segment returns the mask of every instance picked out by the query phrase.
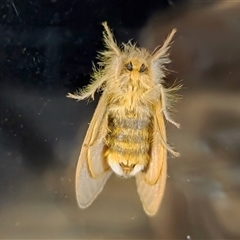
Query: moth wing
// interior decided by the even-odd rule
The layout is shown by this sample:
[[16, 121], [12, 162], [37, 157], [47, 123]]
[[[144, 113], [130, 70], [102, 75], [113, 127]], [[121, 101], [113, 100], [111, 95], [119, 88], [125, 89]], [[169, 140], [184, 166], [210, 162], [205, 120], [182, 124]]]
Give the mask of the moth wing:
[[77, 164], [76, 177], [75, 181], [76, 185], [76, 196], [78, 204], [80, 208], [85, 208], [89, 206], [95, 199], [102, 190], [107, 180], [110, 176], [112, 172], [107, 166], [107, 165], [103, 158], [103, 154], [105, 145], [103, 141], [104, 135], [102, 135], [106, 132], [107, 128], [106, 100], [104, 95], [102, 95], [97, 106], [85, 137]]
[[155, 215], [159, 207], [164, 194], [165, 187], [167, 175], [167, 151], [163, 144], [162, 145], [162, 140], [166, 142], [166, 137], [164, 120], [163, 115], [159, 110], [158, 115], [154, 117], [153, 138], [152, 147], [151, 145], [150, 161], [146, 172], [139, 173], [136, 177], [137, 189], [144, 209], [147, 214], [151, 216]]

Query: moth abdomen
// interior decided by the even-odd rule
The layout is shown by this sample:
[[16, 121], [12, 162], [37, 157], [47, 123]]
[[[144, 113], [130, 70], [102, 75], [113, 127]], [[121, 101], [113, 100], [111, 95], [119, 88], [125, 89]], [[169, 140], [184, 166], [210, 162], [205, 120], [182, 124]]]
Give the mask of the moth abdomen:
[[149, 156], [151, 140], [152, 136], [151, 131], [151, 120], [147, 118], [139, 119], [141, 118], [124, 118], [115, 118], [110, 119], [109, 130], [108, 134], [106, 138], [106, 144], [108, 148], [105, 155], [107, 159], [109, 164], [119, 164], [124, 172], [127, 174], [129, 174], [137, 164], [141, 165], [143, 169], [148, 163], [150, 158]]
[[115, 127], [117, 127], [125, 129], [139, 130], [143, 130], [147, 128], [148, 128], [149, 124], [149, 119], [142, 119], [136, 118], [138, 119], [132, 118], [124, 118], [118, 119], [120, 118], [115, 118], [113, 121]]

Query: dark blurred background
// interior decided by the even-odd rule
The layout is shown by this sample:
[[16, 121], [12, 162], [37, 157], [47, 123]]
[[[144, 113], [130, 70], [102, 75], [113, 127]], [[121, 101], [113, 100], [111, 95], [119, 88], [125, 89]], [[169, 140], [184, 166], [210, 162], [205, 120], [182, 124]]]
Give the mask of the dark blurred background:
[[[2, 0], [0, 4], [0, 238], [5, 239], [163, 239], [240, 239], [240, 99], [239, 95], [240, 85], [240, 44], [240, 1], [188, 1], [174, 0], [130, 1], [43, 0]], [[151, 50], [162, 44], [168, 33], [175, 27], [178, 31], [171, 50], [172, 63], [168, 66], [171, 71], [167, 80], [169, 87], [176, 79], [183, 82], [184, 87], [181, 91], [183, 98], [176, 106], [175, 118], [183, 127], [179, 130], [167, 124], [169, 140], [182, 155], [177, 159], [168, 158], [168, 178], [166, 190], [162, 205], [156, 217], [148, 218], [144, 213], [136, 191], [134, 179], [124, 180], [112, 176], [104, 189], [92, 206], [85, 210], [78, 209], [75, 199], [74, 186], [75, 169], [82, 141], [97, 102], [76, 102], [65, 97], [68, 92], [72, 92], [89, 83], [92, 65], [98, 51], [103, 49], [101, 23], [106, 20], [114, 33], [118, 42], [134, 39], [141, 46]]]

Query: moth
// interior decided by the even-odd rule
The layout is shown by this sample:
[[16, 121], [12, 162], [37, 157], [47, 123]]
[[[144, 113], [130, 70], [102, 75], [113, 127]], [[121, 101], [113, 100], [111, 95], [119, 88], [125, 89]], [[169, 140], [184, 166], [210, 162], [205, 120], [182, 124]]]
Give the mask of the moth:
[[176, 99], [175, 94], [181, 86], [177, 86], [169, 88], [164, 87], [164, 81], [166, 73], [166, 64], [170, 63], [168, 52], [176, 30], [174, 28], [161, 47], [156, 48], [152, 53], [143, 48], [138, 47], [130, 41], [118, 46], [106, 22], [104, 22], [103, 40], [105, 44], [105, 50], [100, 53], [98, 67], [93, 66], [92, 80], [89, 85], [73, 94], [68, 93], [67, 97], [75, 99], [79, 101], [90, 97], [94, 98], [94, 93], [99, 89], [102, 93], [100, 99], [91, 121], [82, 146], [76, 169], [76, 195], [79, 208], [85, 208], [89, 206], [102, 190], [106, 182], [113, 172], [117, 175], [124, 178], [136, 177], [137, 190], [146, 213], [150, 216], [155, 215], [163, 197], [167, 174], [167, 150], [175, 156], [180, 155], [167, 144], [165, 126], [165, 120], [179, 128], [181, 126], [171, 118], [170, 111], [172, 104]]

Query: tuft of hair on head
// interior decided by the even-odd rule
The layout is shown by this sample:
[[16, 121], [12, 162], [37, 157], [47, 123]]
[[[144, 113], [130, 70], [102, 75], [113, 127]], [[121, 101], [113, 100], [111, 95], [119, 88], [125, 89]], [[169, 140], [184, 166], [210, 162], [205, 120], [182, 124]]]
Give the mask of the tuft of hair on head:
[[113, 51], [119, 58], [121, 54], [121, 52], [118, 46], [117, 45], [116, 41], [114, 39], [113, 35], [110, 30], [108, 26], [107, 22], [103, 22], [102, 24], [104, 28], [103, 35], [103, 39], [105, 43], [107, 48], [109, 49], [107, 50]]
[[151, 56], [152, 56], [151, 58], [153, 62], [159, 59], [161, 59], [164, 64], [168, 63], [171, 61], [168, 59], [169, 53], [169, 49], [173, 41], [172, 42], [173, 37], [177, 30], [175, 29], [173, 29], [166, 39], [163, 44], [160, 48], [158, 47], [152, 52]]

